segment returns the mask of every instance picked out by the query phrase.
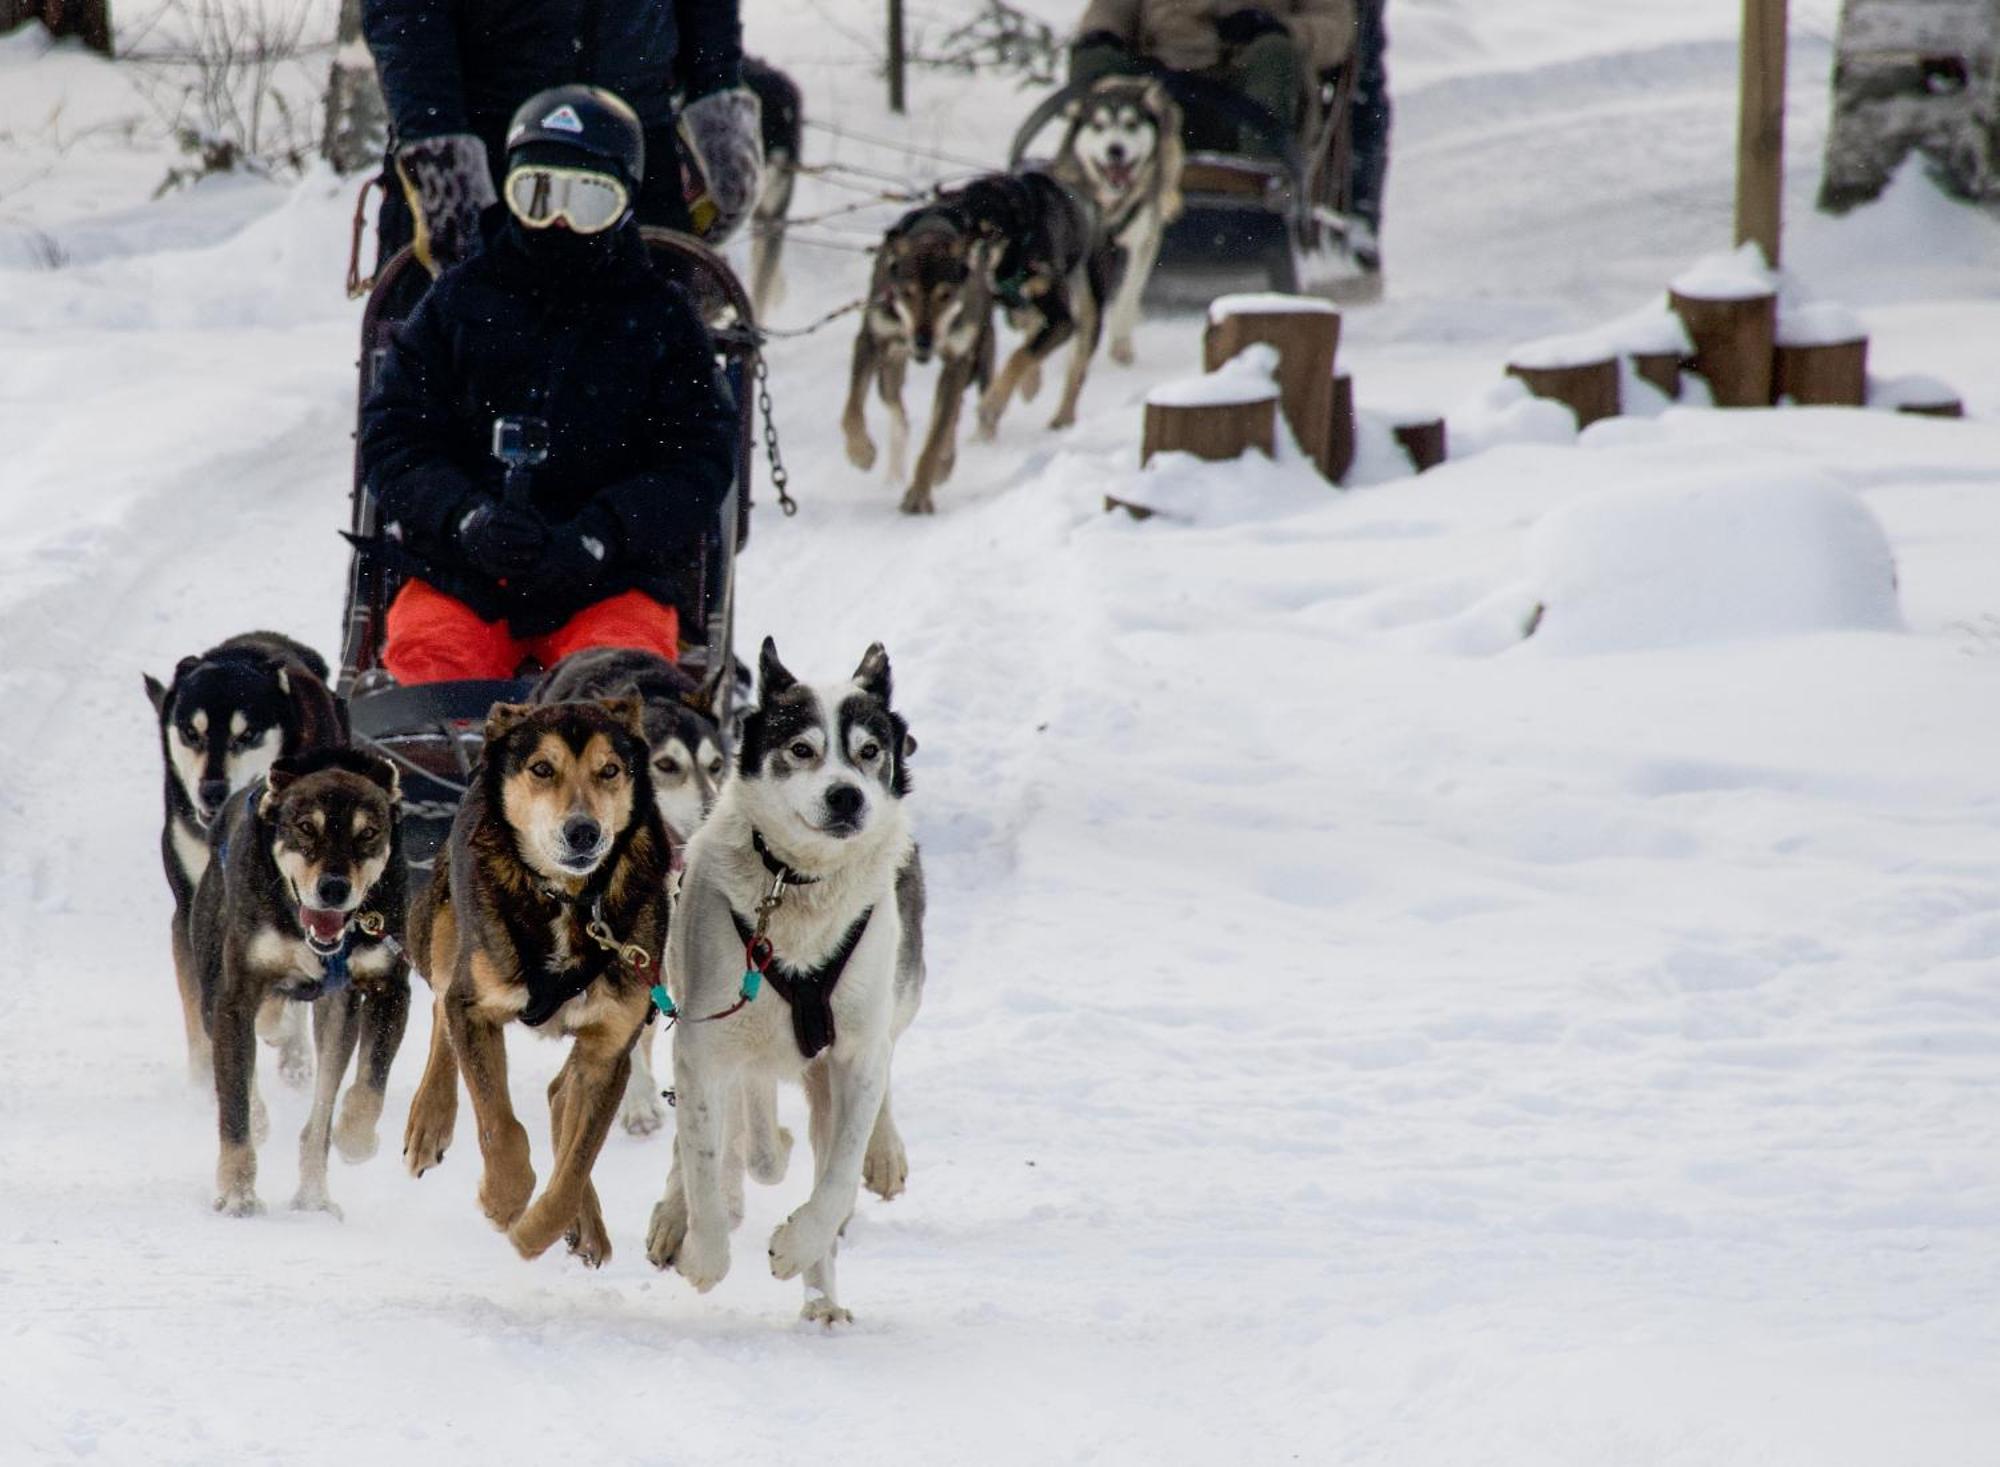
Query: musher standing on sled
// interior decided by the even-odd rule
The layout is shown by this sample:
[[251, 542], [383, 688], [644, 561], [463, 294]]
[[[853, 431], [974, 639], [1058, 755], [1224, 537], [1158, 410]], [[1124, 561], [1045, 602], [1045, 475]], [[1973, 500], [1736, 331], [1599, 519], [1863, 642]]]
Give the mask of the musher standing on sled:
[[[400, 684], [512, 676], [528, 656], [546, 665], [586, 646], [623, 646], [677, 657], [679, 620], [673, 602], [731, 483], [736, 413], [709, 335], [683, 291], [654, 271], [631, 210], [648, 173], [640, 119], [617, 97], [596, 87], [568, 86], [529, 99], [509, 128], [502, 207], [482, 218], [482, 248], [438, 279], [400, 330], [362, 414], [361, 445], [365, 476], [378, 498], [382, 554], [409, 577], [387, 612], [384, 664]], [[546, 457], [533, 471], [526, 496], [510, 492], [492, 450], [501, 419], [546, 434]]]
[[561, 84], [600, 85], [625, 99], [639, 119], [651, 168], [632, 205], [641, 224], [690, 229], [680, 172], [674, 94], [681, 93], [680, 122], [715, 218], [702, 221], [702, 236], [719, 243], [750, 213], [760, 186], [762, 150], [757, 99], [741, 85], [741, 17], [735, 0], [363, 0], [362, 24], [390, 115], [392, 143], [378, 230], [378, 266], [408, 242], [433, 275], [462, 259], [477, 242], [477, 216], [496, 201], [507, 123], [525, 98]]

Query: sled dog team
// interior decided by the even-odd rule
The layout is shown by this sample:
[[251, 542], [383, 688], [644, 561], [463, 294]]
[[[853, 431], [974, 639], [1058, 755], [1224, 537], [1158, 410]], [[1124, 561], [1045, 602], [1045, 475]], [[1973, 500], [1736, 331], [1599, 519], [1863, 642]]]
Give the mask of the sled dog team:
[[[374, 1154], [387, 1077], [407, 1023], [411, 969], [428, 981], [434, 1012], [430, 1051], [405, 1124], [404, 1163], [417, 1178], [447, 1159], [464, 1082], [483, 1166], [479, 1207], [527, 1259], [557, 1242], [593, 1268], [613, 1251], [590, 1174], [615, 1118], [641, 1134], [662, 1123], [645, 1049], [655, 1016], [671, 1019], [679, 1123], [664, 1192], [649, 1221], [646, 1256], [707, 1292], [726, 1275], [747, 1172], [767, 1185], [784, 1177], [793, 1139], [776, 1121], [775, 1084], [798, 1080], [809, 1098], [812, 1193], [769, 1240], [772, 1273], [805, 1280], [805, 1318], [847, 1321], [835, 1288], [835, 1251], [862, 1182], [886, 1200], [903, 1190], [908, 1165], [889, 1102], [891, 1052], [922, 997], [924, 882], [904, 803], [915, 742], [893, 704], [889, 657], [873, 645], [847, 680], [814, 686], [796, 680], [767, 638], [732, 769], [725, 769], [719, 732], [689, 702], [686, 675], [651, 654], [598, 648], [553, 667], [524, 702], [491, 709], [482, 758], [429, 878], [405, 893], [396, 765], [352, 743], [323, 659], [290, 639], [260, 631], [183, 659], [167, 685], [147, 677], [166, 766], [162, 855], [174, 901], [172, 944], [194, 1074], [214, 1081], [220, 1142], [215, 1208], [234, 1217], [258, 1213], [257, 1149], [270, 1129], [256, 1081], [258, 1039], [278, 1051], [282, 1076], [314, 1087], [292, 1206], [338, 1213], [325, 1181], [330, 1147], [354, 1163]], [[553, 1163], [540, 1188], [509, 1090], [505, 1031], [515, 1022], [571, 1044], [548, 1096]], [[337, 1093], [358, 1049], [360, 1062], [335, 1119]], [[311, 1006], [316, 1054], [308, 1051], [302, 1015]]]
[[[960, 405], [969, 386], [981, 389], [976, 416], [981, 438], [991, 438], [1014, 395], [1035, 397], [1046, 361], [1067, 342], [1072, 348], [1052, 429], [1071, 427], [1091, 359], [1108, 325], [1112, 359], [1129, 365], [1142, 294], [1156, 261], [1165, 227], [1181, 213], [1181, 112], [1157, 78], [1106, 77], [1072, 107], [1055, 157], [1049, 166], [982, 176], [909, 212], [888, 230], [878, 249], [855, 347], [842, 423], [847, 456], [860, 469], [871, 469], [878, 454], [866, 422], [866, 396], [876, 390], [890, 415], [889, 475], [900, 482], [905, 474], [910, 429], [902, 393], [909, 363], [941, 362], [931, 417], [900, 508], [908, 514], [933, 513], [933, 492], [953, 472]], [[996, 373], [993, 315], [997, 306], [1025, 339]]]

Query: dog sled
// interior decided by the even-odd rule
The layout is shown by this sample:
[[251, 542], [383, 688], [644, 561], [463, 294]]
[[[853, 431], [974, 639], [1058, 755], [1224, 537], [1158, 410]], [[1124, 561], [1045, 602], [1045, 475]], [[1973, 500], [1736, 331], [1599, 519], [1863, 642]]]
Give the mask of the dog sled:
[[[336, 690], [346, 698], [354, 741], [391, 759], [402, 774], [405, 855], [412, 868], [428, 869], [439, 851], [483, 747], [483, 726], [494, 703], [522, 700], [534, 685], [535, 676], [398, 686], [383, 666], [386, 612], [403, 582], [397, 571], [369, 548], [380, 530], [376, 501], [364, 483], [358, 433], [349, 528], [353, 543]], [[751, 300], [729, 266], [698, 239], [672, 231], [648, 227], [641, 231], [656, 264], [687, 286], [713, 328], [718, 354], [738, 406], [735, 477], [677, 605], [682, 627], [699, 629], [697, 638], [684, 641], [680, 666], [697, 681], [699, 705], [728, 739], [742, 675], [732, 651], [735, 561], [748, 536], [759, 342]], [[386, 360], [391, 332], [417, 306], [430, 277], [407, 247], [382, 266], [368, 295], [362, 322], [357, 415]], [[496, 457], [505, 449], [532, 463], [533, 445], [496, 442]]]
[[[1272, 113], [1226, 84], [1200, 74], [1159, 69], [1154, 74], [1183, 111], [1186, 152], [1180, 184], [1185, 210], [1167, 227], [1145, 297], [1147, 304], [1166, 307], [1204, 306], [1217, 295], [1242, 290], [1271, 290], [1351, 299], [1361, 280], [1345, 247], [1345, 222], [1351, 206], [1351, 108], [1358, 72], [1353, 58], [1320, 76], [1297, 136], [1288, 133]], [[1071, 83], [1043, 100], [1017, 130], [1009, 152], [1010, 169], [1050, 162], [1037, 149], [1096, 82]], [[1240, 139], [1246, 133], [1257, 141], [1255, 150], [1214, 146], [1220, 138]]]

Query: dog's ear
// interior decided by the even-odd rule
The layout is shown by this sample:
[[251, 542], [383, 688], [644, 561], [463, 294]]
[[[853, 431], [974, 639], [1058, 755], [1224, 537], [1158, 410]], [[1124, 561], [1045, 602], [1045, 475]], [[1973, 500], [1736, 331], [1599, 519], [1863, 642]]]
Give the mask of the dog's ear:
[[150, 674], [143, 674], [143, 680], [149, 700], [157, 715], [164, 716], [164, 708], [168, 693], [168, 688]]
[[918, 744], [913, 735], [904, 730], [903, 736], [902, 755], [906, 758], [914, 755], [918, 749]]
[[886, 706], [890, 702], [892, 684], [890, 662], [883, 644], [876, 642], [868, 648], [856, 669], [853, 679], [864, 691], [877, 698]]
[[645, 738], [643, 701], [635, 693], [600, 700], [600, 705], [632, 735], [643, 742]]
[[260, 817], [268, 819], [274, 816], [285, 791], [300, 775], [294, 760], [281, 757], [264, 775], [264, 790], [259, 800], [257, 812]]
[[356, 761], [358, 772], [384, 790], [392, 804], [400, 801], [400, 782], [399, 771], [393, 762], [381, 756], [356, 750], [358, 757]]
[[532, 710], [532, 705], [520, 703], [498, 703], [490, 709], [484, 729], [484, 739], [490, 744], [499, 740], [528, 717]]
[[797, 680], [781, 662], [773, 638], [767, 635], [761, 646], [759, 656], [759, 689], [760, 701], [767, 701], [773, 696], [787, 690], [796, 685]]

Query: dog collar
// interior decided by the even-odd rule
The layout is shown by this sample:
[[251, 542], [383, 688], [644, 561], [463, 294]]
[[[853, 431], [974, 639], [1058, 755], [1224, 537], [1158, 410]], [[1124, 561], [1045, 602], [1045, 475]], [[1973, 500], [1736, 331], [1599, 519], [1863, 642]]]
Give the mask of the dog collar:
[[[819, 878], [806, 877], [776, 856], [759, 833], [752, 828], [752, 845], [768, 872], [785, 886], [818, 884]], [[774, 896], [782, 896], [782, 886], [774, 892]]]

